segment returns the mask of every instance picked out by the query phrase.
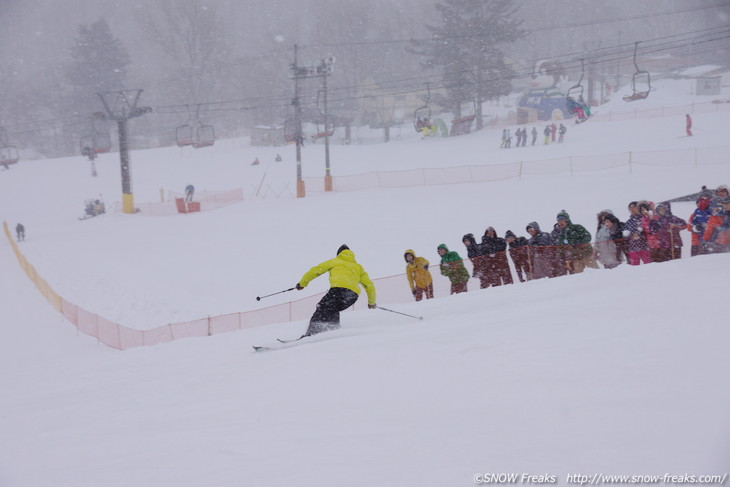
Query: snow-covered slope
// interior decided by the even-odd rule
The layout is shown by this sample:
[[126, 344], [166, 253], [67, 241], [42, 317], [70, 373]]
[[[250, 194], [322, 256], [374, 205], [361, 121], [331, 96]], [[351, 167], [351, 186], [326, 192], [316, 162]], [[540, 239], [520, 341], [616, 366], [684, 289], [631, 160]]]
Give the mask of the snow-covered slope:
[[[0, 243], [2, 309], [0, 431], [0, 486], [104, 486], [473, 485], [475, 473], [548, 473], [565, 485], [568, 474], [723, 474], [730, 471], [730, 396], [727, 386], [729, 334], [724, 316], [728, 255], [705, 256], [658, 265], [590, 271], [580, 275], [485, 290], [392, 308], [426, 318], [421, 321], [375, 309], [345, 314], [342, 330], [292, 348], [255, 355], [250, 346], [302, 334], [304, 320], [118, 353], [80, 335], [42, 298], [18, 266], [6, 240]], [[373, 278], [403, 272], [402, 252], [409, 247], [435, 263], [437, 244], [444, 243], [463, 254], [462, 234], [481, 234], [487, 226], [523, 234], [526, 223], [536, 220], [548, 228], [561, 208], [593, 232], [596, 212], [610, 207], [623, 219], [628, 201], [644, 198], [658, 201], [730, 181], [730, 164], [648, 167], [529, 177], [501, 182], [326, 194], [312, 192], [305, 198], [250, 198], [262, 180], [281, 191], [295, 179], [294, 149], [257, 149], [237, 141], [221, 141], [210, 151], [151, 150], [131, 153], [135, 201], [159, 201], [160, 188], [180, 191], [190, 181], [199, 189], [244, 188], [245, 202], [201, 214], [156, 217], [115, 213], [80, 223], [83, 200], [102, 193], [109, 202], [121, 192], [117, 156], [105, 155], [97, 163], [99, 178], [90, 178], [87, 163], [80, 158], [22, 162], [0, 176], [0, 218], [27, 226], [27, 239], [19, 247], [59, 294], [87, 309], [126, 326], [144, 329], [171, 322], [257, 308], [255, 296], [291, 287], [309, 267], [332, 256], [341, 243], [348, 243]], [[385, 145], [332, 147], [334, 176], [372, 171], [550, 159], [562, 156], [723, 146], [730, 112], [695, 114], [695, 138], [683, 138], [684, 117], [591, 123], [569, 128], [566, 144], [498, 150], [501, 130], [487, 130], [459, 138], [424, 140], [409, 135]], [[321, 145], [304, 148], [305, 176], [322, 176], [324, 166]], [[320, 278], [296, 297], [326, 289], [326, 278]], [[697, 100], [678, 90], [672, 98], [679, 106]], [[693, 205], [675, 204], [675, 213], [687, 218]], [[272, 162], [277, 151], [285, 157], [281, 164]], [[248, 165], [257, 156], [264, 165]]]

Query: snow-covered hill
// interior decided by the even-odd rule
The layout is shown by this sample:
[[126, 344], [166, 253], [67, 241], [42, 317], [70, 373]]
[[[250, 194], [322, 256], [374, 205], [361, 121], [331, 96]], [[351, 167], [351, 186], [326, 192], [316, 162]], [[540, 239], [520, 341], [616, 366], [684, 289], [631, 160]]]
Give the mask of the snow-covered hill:
[[[581, 275], [503, 287], [391, 307], [426, 319], [420, 321], [376, 309], [345, 313], [342, 330], [286, 350], [255, 355], [250, 346], [302, 334], [304, 320], [117, 353], [76, 332], [38, 293], [17, 264], [6, 240], [0, 243], [2, 309], [0, 431], [0, 486], [319, 485], [473, 485], [476, 473], [548, 473], [565, 485], [568, 474], [724, 474], [730, 470], [730, 393], [727, 389], [728, 356], [724, 346], [730, 336], [724, 316], [728, 255], [714, 255], [640, 267], [588, 271]], [[135, 201], [159, 201], [160, 189], [179, 191], [190, 182], [200, 190], [244, 187], [245, 201], [216, 211], [163, 217], [114, 213], [81, 222], [82, 201], [101, 193], [109, 203], [122, 192], [115, 153], [97, 160], [98, 178], [90, 178], [88, 162], [78, 158], [22, 162], [0, 176], [0, 216], [12, 226], [23, 221], [28, 233], [20, 248], [54, 289], [66, 299], [125, 326], [145, 329], [172, 322], [257, 308], [256, 296], [291, 287], [309, 267], [331, 257], [346, 242], [373, 278], [403, 273], [403, 250], [410, 248], [436, 263], [436, 245], [443, 243], [463, 254], [462, 234], [481, 234], [488, 225], [522, 234], [530, 220], [549, 228], [561, 208], [593, 232], [596, 212], [608, 207], [625, 219], [627, 202], [644, 198], [659, 201], [730, 181], [730, 164], [642, 166], [583, 173], [534, 176], [498, 182], [332, 193], [310, 192], [305, 199], [293, 199], [294, 148], [254, 148], [241, 141], [220, 141], [209, 151], [161, 149], [131, 153]], [[492, 164], [570, 156], [725, 146], [730, 111], [695, 114], [695, 137], [684, 137], [684, 116], [570, 125], [565, 144], [499, 150], [501, 130], [493, 129], [457, 138], [420, 140], [415, 133], [382, 145], [332, 146], [333, 175], [425, 167]], [[307, 177], [323, 175], [323, 148], [306, 146], [302, 164]], [[677, 105], [705, 102], [677, 88], [669, 98]], [[281, 295], [281, 301], [327, 289], [322, 277], [301, 293]], [[251, 198], [263, 179], [281, 197]], [[688, 217], [693, 204], [674, 204], [675, 214]], [[277, 151], [285, 157], [282, 163], [272, 162]], [[249, 166], [257, 156], [264, 164]]]

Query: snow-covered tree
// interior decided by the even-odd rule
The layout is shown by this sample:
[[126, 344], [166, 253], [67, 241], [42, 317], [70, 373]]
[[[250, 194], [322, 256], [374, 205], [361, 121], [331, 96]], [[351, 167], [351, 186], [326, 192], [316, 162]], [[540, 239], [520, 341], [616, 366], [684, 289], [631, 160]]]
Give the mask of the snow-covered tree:
[[72, 86], [72, 99], [75, 113], [84, 115], [94, 111], [100, 111], [101, 107], [96, 93], [124, 89], [127, 77], [127, 68], [131, 61], [130, 57], [122, 42], [114, 37], [107, 22], [103, 18], [90, 25], [79, 25], [78, 34], [70, 50], [72, 62], [67, 66], [66, 75]]
[[440, 103], [453, 108], [456, 117], [461, 117], [461, 104], [465, 102], [475, 103], [476, 109], [477, 130], [482, 128], [481, 104], [485, 101], [507, 95], [511, 90], [511, 81], [516, 75], [514, 70], [505, 60], [503, 48], [525, 35], [521, 26], [522, 22], [515, 15], [517, 9], [514, 0], [445, 0], [436, 4], [441, 24], [427, 26], [433, 39], [420, 43], [413, 49], [424, 57], [423, 65], [427, 68], [438, 69], [442, 72], [443, 82], [447, 95]]

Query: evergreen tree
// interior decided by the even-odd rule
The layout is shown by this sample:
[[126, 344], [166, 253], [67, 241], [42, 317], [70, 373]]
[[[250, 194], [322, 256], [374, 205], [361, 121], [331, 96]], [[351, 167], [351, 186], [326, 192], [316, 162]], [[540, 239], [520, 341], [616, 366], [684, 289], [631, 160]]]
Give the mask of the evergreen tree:
[[130, 63], [130, 57], [122, 42], [114, 37], [106, 21], [102, 18], [90, 25], [80, 25], [78, 29], [78, 36], [70, 50], [72, 61], [67, 67], [66, 75], [73, 88], [72, 99], [74, 111], [79, 114], [83, 115], [100, 110], [99, 100], [95, 93], [124, 89], [127, 76], [127, 67]]
[[424, 57], [424, 67], [441, 70], [447, 97], [434, 97], [437, 102], [453, 108], [455, 117], [461, 117], [461, 104], [465, 102], [476, 103], [477, 130], [482, 128], [481, 102], [509, 94], [511, 90], [511, 81], [516, 75], [514, 69], [506, 63], [502, 47], [512, 43], [525, 35], [521, 20], [515, 18], [516, 7], [513, 0], [445, 0], [436, 4], [441, 24], [427, 27], [432, 35], [432, 40], [415, 48], [416, 52]]

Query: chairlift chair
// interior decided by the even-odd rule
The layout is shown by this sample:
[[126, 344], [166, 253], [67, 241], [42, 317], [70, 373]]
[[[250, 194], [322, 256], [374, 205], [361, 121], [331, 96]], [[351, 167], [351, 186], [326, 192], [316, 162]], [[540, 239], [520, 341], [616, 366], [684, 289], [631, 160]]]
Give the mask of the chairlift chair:
[[296, 142], [297, 136], [298, 135], [297, 130], [296, 121], [293, 119], [286, 119], [284, 125], [284, 135], [285, 141], [289, 143], [292, 142]]
[[194, 144], [194, 131], [192, 126], [186, 123], [186, 124], [176, 127], [176, 142], [179, 147], [189, 146]]
[[105, 153], [111, 151], [111, 137], [107, 134], [96, 132], [93, 134], [94, 146], [94, 152], [99, 153]]
[[194, 138], [194, 129], [191, 123], [191, 116], [190, 107], [186, 105], [187, 112], [188, 114], [188, 118], [184, 124], [179, 126], [175, 130], [176, 143], [179, 147], [183, 147], [193, 145], [195, 141]]
[[622, 100], [629, 102], [646, 99], [651, 90], [650, 73], [644, 70], [640, 70], [637, 63], [637, 51], [639, 42], [635, 42], [635, 46], [633, 60], [636, 71], [633, 75], [632, 80], [632, 94], [624, 96]]
[[329, 114], [325, 117], [323, 117], [324, 121], [323, 126], [323, 130], [319, 131], [319, 123], [317, 123], [318, 129], [316, 133], [310, 137], [315, 140], [324, 137], [331, 137], [334, 133], [335, 129], [334, 116]]
[[7, 146], [0, 148], [0, 165], [6, 166], [18, 163], [19, 158], [19, 154], [17, 148], [12, 146]]
[[584, 75], [584, 60], [585, 59], [581, 58], [581, 74], [580, 78], [576, 84], [568, 89], [566, 97], [566, 107], [570, 113], [575, 113], [575, 108], [571, 109], [571, 105], [568, 101], [571, 99], [577, 102], [582, 98], [584, 92], [584, 88], [582, 82]]
[[214, 145], [215, 141], [215, 133], [213, 125], [203, 125], [201, 124], [195, 132], [195, 139], [193, 145], [194, 149], [208, 147]]
[[80, 139], [80, 147], [82, 154], [87, 150], [96, 154], [108, 152], [111, 150], [111, 139], [109, 135], [94, 131]]

